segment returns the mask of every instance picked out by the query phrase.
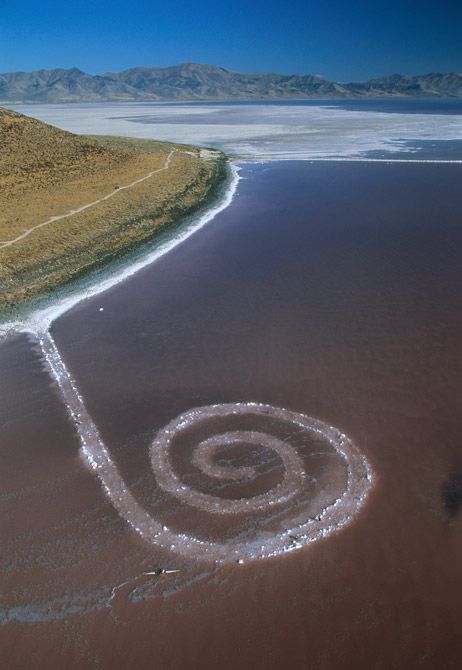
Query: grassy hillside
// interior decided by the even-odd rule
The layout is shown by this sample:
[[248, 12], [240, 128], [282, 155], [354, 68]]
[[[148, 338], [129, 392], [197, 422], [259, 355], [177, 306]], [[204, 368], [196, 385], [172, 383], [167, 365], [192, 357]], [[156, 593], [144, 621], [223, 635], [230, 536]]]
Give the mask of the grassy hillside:
[[[10, 307], [48, 291], [148, 240], [158, 229], [197, 209], [211, 196], [225, 175], [224, 158], [218, 151], [211, 156], [194, 147], [153, 141], [106, 137], [102, 138], [77, 136], [17, 113], [0, 109], [0, 308]], [[50, 223], [50, 217], [63, 217]], [[85, 210], [77, 213], [73, 211], [85, 206]], [[102, 198], [102, 202], [91, 205]]]

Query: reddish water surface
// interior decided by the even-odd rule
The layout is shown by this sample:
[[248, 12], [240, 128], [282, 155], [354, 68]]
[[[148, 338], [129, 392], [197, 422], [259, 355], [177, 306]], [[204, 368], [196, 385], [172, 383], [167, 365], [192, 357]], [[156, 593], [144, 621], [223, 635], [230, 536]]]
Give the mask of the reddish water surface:
[[[462, 171], [457, 165], [313, 164], [299, 162], [244, 167], [236, 199], [216, 219], [166, 256], [121, 285], [78, 306], [53, 324], [53, 336], [122, 475], [139, 503], [164, 523], [219, 540], [251, 531], [260, 518], [238, 519], [198, 512], [171, 500], [159, 490], [149, 462], [149, 446], [156, 432], [190, 407], [256, 401], [306, 414], [344, 431], [367, 458], [375, 474], [374, 487], [354, 521], [328, 538], [276, 558], [218, 565], [148, 545], [120, 518], [80, 455], [77, 436], [33, 339], [22, 335], [0, 345], [2, 551], [1, 555], [0, 652], [3, 666], [10, 668], [287, 668], [339, 669], [352, 668], [459, 668], [462, 663], [461, 619], [462, 537], [461, 353]], [[199, 435], [190, 435], [177, 445], [172, 461], [186, 483], [221, 498], [258, 495], [281, 479], [281, 463], [265, 449], [231, 449], [222, 453], [222, 464], [257, 465], [261, 473], [244, 484], [208, 482], [193, 469], [188, 458]], [[332, 456], [306, 461], [325, 490], [343, 483], [342, 469]], [[142, 575], [157, 565], [181, 569], [180, 573], [156, 577]], [[297, 437], [276, 427], [282, 439], [296, 443]], [[286, 510], [267, 527], [285, 523]]]

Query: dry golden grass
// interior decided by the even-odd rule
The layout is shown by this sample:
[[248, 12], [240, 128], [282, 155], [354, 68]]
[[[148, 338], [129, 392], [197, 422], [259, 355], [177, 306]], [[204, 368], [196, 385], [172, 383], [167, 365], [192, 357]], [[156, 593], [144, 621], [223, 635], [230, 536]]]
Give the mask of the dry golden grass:
[[[207, 200], [224, 177], [224, 157], [217, 153], [214, 159], [201, 158], [199, 150], [193, 147], [153, 141], [106, 137], [99, 138], [75, 136], [24, 116], [0, 109], [0, 241], [10, 241], [32, 229], [28, 235], [8, 246], [0, 246], [0, 308], [10, 307], [54, 288], [148, 240], [159, 227], [169, 224], [196, 209]], [[80, 212], [33, 230], [32, 228], [54, 216], [62, 215], [109, 194], [111, 198]], [[165, 166], [170, 153], [168, 168], [125, 190], [115, 188], [127, 185]]]

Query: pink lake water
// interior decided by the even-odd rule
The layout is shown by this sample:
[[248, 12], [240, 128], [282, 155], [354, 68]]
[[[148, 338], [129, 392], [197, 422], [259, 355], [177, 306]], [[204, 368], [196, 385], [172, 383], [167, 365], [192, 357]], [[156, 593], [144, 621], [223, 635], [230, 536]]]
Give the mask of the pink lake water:
[[[151, 467], [149, 448], [157, 432], [191, 408], [257, 402], [307, 416], [344, 432], [369, 464], [375, 477], [366, 499], [349, 522], [327, 537], [269, 559], [216, 562], [147, 542], [120, 516], [80, 454], [78, 436], [34, 338], [22, 334], [1, 343], [0, 434], [2, 528], [0, 626], [0, 653], [9, 668], [37, 667], [102, 668], [349, 668], [459, 668], [462, 661], [460, 580], [462, 575], [462, 463], [461, 436], [462, 287], [461, 170], [459, 166], [288, 162], [243, 165], [238, 191], [230, 207], [174, 250], [123, 283], [79, 305], [53, 323], [51, 333], [118, 470], [139, 507], [176, 533], [186, 532], [209, 542], [225, 543], [284, 531], [300, 515], [310, 516], [345, 487], [345, 465], [329, 444], [280, 421], [277, 416], [210, 418], [211, 426], [194, 426], [177, 439], [170, 459], [183, 484], [219, 500], [218, 514], [191, 507], [162, 490]], [[257, 469], [248, 479], [206, 477], [191, 460], [196, 444], [212, 434], [239, 430], [269, 432], [298, 451], [308, 478], [306, 492], [270, 510], [223, 514], [222, 501], [262, 495], [284, 479], [283, 462], [266, 444], [235, 443], [218, 447], [218, 465]], [[158, 565], [182, 570], [160, 577], [142, 575]]]

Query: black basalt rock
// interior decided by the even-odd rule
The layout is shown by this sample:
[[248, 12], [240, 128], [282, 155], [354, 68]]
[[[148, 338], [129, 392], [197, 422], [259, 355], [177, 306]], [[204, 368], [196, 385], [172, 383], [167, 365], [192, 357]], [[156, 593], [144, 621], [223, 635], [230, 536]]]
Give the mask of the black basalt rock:
[[462, 473], [451, 474], [443, 484], [441, 489], [444, 508], [447, 514], [452, 517], [456, 516], [462, 506]]

